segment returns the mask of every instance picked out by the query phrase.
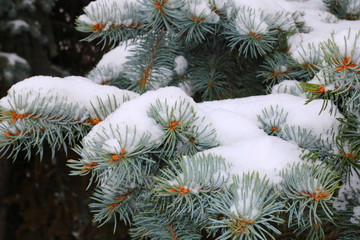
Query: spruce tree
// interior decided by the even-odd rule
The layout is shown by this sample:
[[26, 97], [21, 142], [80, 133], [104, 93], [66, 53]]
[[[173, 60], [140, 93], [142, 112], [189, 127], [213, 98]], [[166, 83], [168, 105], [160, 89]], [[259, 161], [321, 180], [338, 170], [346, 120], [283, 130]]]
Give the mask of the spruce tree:
[[30, 159], [31, 154], [42, 154], [45, 146], [49, 146], [54, 156], [59, 149], [67, 150], [71, 147], [79, 157], [67, 161], [73, 175], [91, 175], [90, 183], [96, 187], [90, 206], [95, 221], [101, 225], [111, 221], [116, 229], [118, 220], [129, 224], [131, 239], [289, 239], [289, 233], [297, 239], [358, 239], [360, 216], [360, 133], [360, 95], [359, 91], [360, 59], [360, 3], [354, 0], [320, 1], [226, 0], [97, 0], [89, 4], [77, 21], [77, 29], [88, 34], [87, 40], [114, 47], [86, 77], [53, 78], [49, 77], [32, 77], [14, 85], [0, 101], [0, 152], [6, 156], [15, 157], [23, 150]]

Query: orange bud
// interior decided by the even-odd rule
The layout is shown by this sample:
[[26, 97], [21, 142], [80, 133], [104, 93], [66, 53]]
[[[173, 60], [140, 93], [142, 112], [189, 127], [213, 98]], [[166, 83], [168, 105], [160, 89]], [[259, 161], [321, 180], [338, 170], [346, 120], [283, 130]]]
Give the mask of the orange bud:
[[312, 90], [313, 93], [324, 93], [325, 91], [325, 87], [323, 85], [319, 85], [319, 88], [315, 90]]
[[344, 59], [343, 64], [345, 65], [350, 63], [351, 61], [351, 57], [347, 57], [345, 58]]
[[178, 122], [175, 121], [173, 122], [172, 122], [168, 124], [170, 130], [171, 128], [171, 130], [175, 129], [175, 127], [183, 123], [180, 121], [176, 121]]
[[121, 152], [119, 156], [120, 159], [123, 158], [126, 153], [125, 150], [125, 148], [122, 148]]
[[187, 193], [189, 192], [189, 189], [182, 189], [182, 191], [181, 192], [186, 194]]
[[92, 30], [98, 32], [100, 29], [100, 25], [99, 24], [95, 24], [92, 26]]
[[93, 119], [92, 123], [95, 124], [97, 124], [101, 122], [101, 120], [97, 118]]
[[[95, 162], [91, 162], [90, 164], [84, 164], [84, 168], [83, 166], [82, 171], [88, 171], [92, 169], [93, 168], [99, 164]], [[72, 161], [76, 161], [74, 160], [69, 160]]]
[[256, 33], [251, 31], [249, 34], [254, 38], [257, 39], [261, 39], [265, 36], [261, 34], [256, 34]]
[[118, 161], [119, 159], [120, 158], [116, 155], [112, 155], [111, 159], [112, 157], [112, 161]]
[[[358, 65], [354, 64], [351, 64], [351, 57], [348, 57], [344, 58], [344, 59], [341, 66], [338, 66], [336, 72], [341, 71], [348, 68], [354, 68]], [[337, 59], [336, 61], [334, 61], [337, 65], [338, 63]]]
[[346, 153], [344, 154], [343, 155], [347, 158], [356, 158], [356, 154]]
[[180, 186], [179, 189], [180, 190], [170, 189], [169, 190], [169, 191], [178, 193], [182, 193], [185, 194], [189, 192], [189, 189], [184, 188]]
[[180, 186], [179, 189], [181, 193], [188, 193], [189, 191], [189, 189], [184, 188]]

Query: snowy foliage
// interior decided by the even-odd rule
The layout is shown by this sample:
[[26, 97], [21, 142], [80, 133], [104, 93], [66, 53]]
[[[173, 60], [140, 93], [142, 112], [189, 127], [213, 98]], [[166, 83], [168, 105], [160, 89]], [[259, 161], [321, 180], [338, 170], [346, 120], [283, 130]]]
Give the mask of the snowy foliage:
[[[102, 224], [115, 218], [132, 225], [131, 234], [134, 239], [201, 239], [201, 230], [219, 239], [275, 239], [281, 232], [281, 225], [302, 239], [324, 239], [326, 227], [335, 221], [343, 238], [357, 234], [355, 225], [359, 223], [359, 212], [360, 110], [360, 40], [358, 6], [355, 1], [226, 0], [142, 0], [138, 1], [98, 0], [89, 4], [77, 21], [78, 30], [88, 33], [87, 40], [99, 39], [105, 44], [112, 44], [115, 48], [107, 53], [86, 79], [79, 77], [58, 78], [34, 77], [14, 85], [0, 102], [1, 113], [0, 142], [4, 154], [15, 156], [21, 150], [31, 151], [29, 143], [38, 147], [41, 155], [43, 141], [53, 145], [53, 153], [67, 142], [80, 157], [67, 162], [74, 175], [89, 175], [96, 188], [91, 206], [96, 221]], [[342, 2], [343, 9], [337, 9], [337, 2]], [[264, 95], [239, 98], [260, 93]]]

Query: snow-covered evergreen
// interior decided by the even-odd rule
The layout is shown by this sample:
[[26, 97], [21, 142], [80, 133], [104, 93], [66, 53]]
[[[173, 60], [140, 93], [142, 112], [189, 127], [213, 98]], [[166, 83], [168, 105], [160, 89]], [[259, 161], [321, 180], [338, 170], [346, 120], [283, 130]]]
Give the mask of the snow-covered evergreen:
[[94, 214], [94, 221], [101, 223], [122, 220], [131, 226], [130, 233], [134, 239], [201, 239], [203, 232], [208, 233], [208, 238], [225, 239], [280, 239], [285, 232], [293, 232], [300, 239], [323, 239], [333, 232], [337, 232], [339, 239], [359, 239], [360, 205], [359, 179], [360, 171], [360, 97], [359, 88], [360, 66], [360, 2], [353, 0], [252, 0], [97, 0], [89, 4], [77, 21], [77, 30], [89, 33], [87, 40], [99, 40], [114, 47], [86, 77], [55, 78], [40, 76], [32, 77], [14, 85], [0, 102], [0, 152], [14, 158], [21, 151], [42, 153], [44, 144], [49, 143], [54, 155], [60, 149], [73, 148], [80, 157], [67, 161], [73, 175], [91, 175], [91, 183], [97, 187], [90, 206]]

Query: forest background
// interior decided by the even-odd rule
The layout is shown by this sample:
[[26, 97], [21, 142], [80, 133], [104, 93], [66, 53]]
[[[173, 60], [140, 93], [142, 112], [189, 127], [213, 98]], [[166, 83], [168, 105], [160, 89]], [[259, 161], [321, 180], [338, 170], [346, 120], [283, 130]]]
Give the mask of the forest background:
[[[36, 155], [29, 161], [24, 161], [21, 154], [15, 162], [10, 159], [0, 158], [0, 240], [27, 240], [40, 239], [44, 240], [103, 239], [128, 239], [127, 233], [120, 228], [113, 235], [113, 225], [109, 224], [99, 228], [92, 221], [92, 217], [88, 207], [91, 190], [85, 191], [88, 181], [87, 177], [76, 177], [68, 175], [70, 170], [65, 164], [66, 158], [64, 154], [58, 153], [56, 158], [52, 160], [49, 153], [40, 161]], [[109, 49], [104, 49], [91, 43], [80, 41], [85, 35], [75, 30], [74, 24], [76, 17], [82, 14], [83, 7], [89, 4], [92, 0], [37, 0], [31, 1], [35, 7], [34, 9], [25, 4], [30, 1], [6, 0], [0, 0], [0, 98], [4, 96], [11, 85], [30, 76], [39, 75], [47, 75], [63, 77], [70, 75], [85, 76]], [[12, 65], [8, 59], [17, 59], [13, 53], [27, 61], [17, 61]]]

